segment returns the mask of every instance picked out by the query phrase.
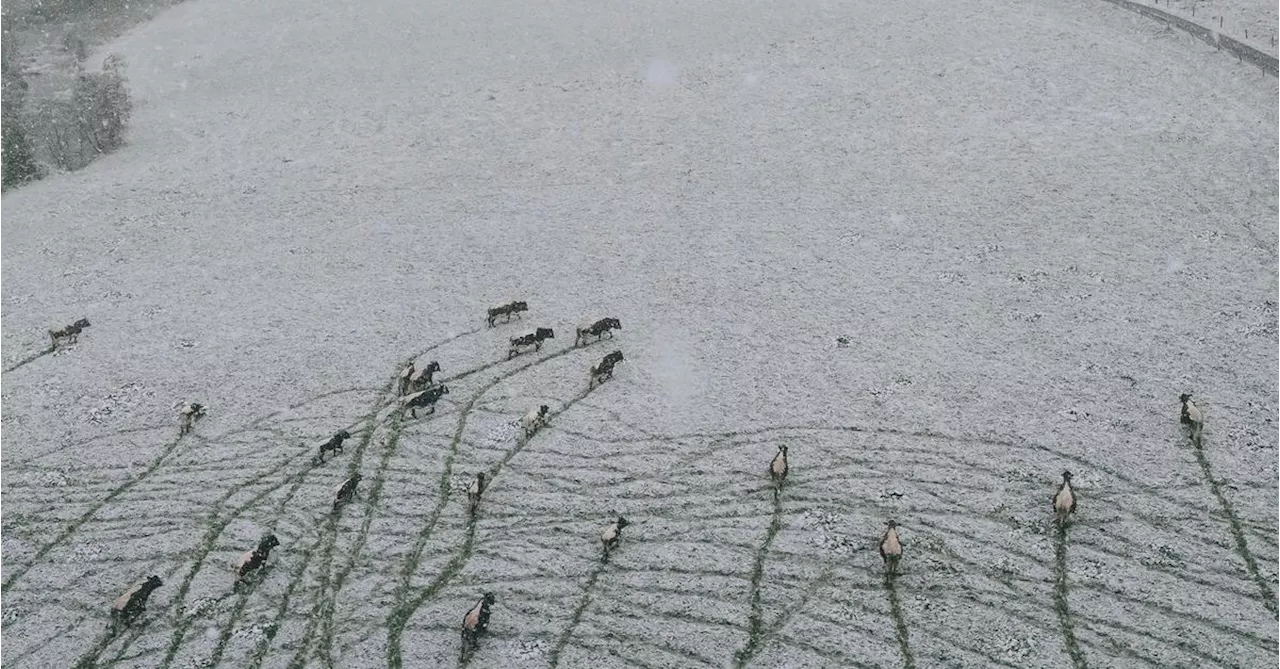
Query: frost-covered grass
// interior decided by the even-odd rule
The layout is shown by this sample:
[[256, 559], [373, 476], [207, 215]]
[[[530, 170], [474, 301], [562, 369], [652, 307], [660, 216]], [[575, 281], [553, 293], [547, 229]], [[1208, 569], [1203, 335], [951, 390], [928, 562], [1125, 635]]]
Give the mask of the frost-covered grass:
[[[78, 344], [4, 373], [3, 594], [5, 664], [32, 666], [430, 667], [457, 661], [461, 615], [487, 590], [499, 598], [474, 666], [1171, 666], [1264, 666], [1276, 658], [1277, 81], [1189, 39], [1152, 39], [1159, 27], [1112, 6], [1009, 3], [640, 3], [301, 3], [233, 0], [179, 4], [110, 46], [128, 58], [137, 107], [129, 146], [85, 169], [7, 194], [3, 214], [3, 356], [6, 369], [46, 346], [46, 329], [89, 317]], [[389, 389], [407, 357], [438, 359], [449, 391], [431, 417], [400, 421]], [[144, 624], [111, 641], [102, 636], [111, 600], [151, 572], [162, 576]], [[263, 581], [232, 595], [230, 562], [269, 528], [282, 540]], [[1050, 527], [1050, 497], [1064, 468], [1075, 472], [1081, 508], [1064, 541]], [[1204, 454], [1194, 453], [1177, 426], [1178, 393], [1191, 391], [1207, 408]], [[889, 517], [903, 526], [903, 573], [888, 588], [874, 546]], [[572, 350], [573, 325], [610, 315], [624, 324], [613, 340]], [[508, 339], [543, 325], [557, 329], [541, 350], [505, 360]], [[615, 347], [627, 355], [613, 379], [587, 394], [587, 369]], [[765, 470], [779, 443], [790, 444], [792, 473], [775, 501]], [[600, 562], [597, 535], [621, 513], [634, 522], [607, 564]], [[524, 318], [487, 330], [484, 308], [517, 298], [530, 302]], [[549, 425], [525, 442], [512, 421], [539, 403], [553, 407]], [[176, 402], [202, 401], [210, 414], [178, 442]], [[343, 454], [312, 468], [315, 446], [341, 427], [352, 430]], [[329, 514], [334, 487], [357, 470], [365, 476], [356, 502]], [[467, 516], [465, 486], [479, 470], [494, 477], [476, 516]]]

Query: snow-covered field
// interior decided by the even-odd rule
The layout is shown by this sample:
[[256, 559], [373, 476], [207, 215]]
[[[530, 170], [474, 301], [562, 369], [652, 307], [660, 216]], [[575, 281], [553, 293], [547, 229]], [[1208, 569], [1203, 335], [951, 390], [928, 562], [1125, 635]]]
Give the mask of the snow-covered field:
[[[137, 104], [129, 146], [85, 169], [11, 192], [3, 204], [3, 361], [3, 404], [3, 646], [6, 665], [21, 667], [434, 667], [457, 663], [461, 615], [487, 590], [498, 598], [473, 666], [1259, 667], [1277, 660], [1277, 80], [1108, 3], [1007, 2], [608, 2], [196, 0], [167, 10], [111, 47], [126, 56]], [[406, 359], [439, 360], [449, 392], [434, 415], [400, 420], [389, 387]], [[163, 578], [142, 623], [112, 639], [104, 635], [111, 601], [149, 573]], [[269, 529], [282, 541], [262, 582], [232, 594], [230, 563]], [[1064, 468], [1075, 473], [1080, 509], [1064, 540], [1051, 527], [1050, 497]], [[900, 577], [886, 583], [875, 546], [888, 518], [900, 522], [906, 553]], [[1177, 422], [1180, 392], [1192, 392], [1208, 409], [1203, 452], [1193, 450]], [[573, 325], [610, 315], [624, 324], [614, 339], [573, 350]], [[48, 330], [87, 316], [93, 324], [73, 347], [40, 357]], [[556, 329], [542, 349], [506, 361], [507, 340], [541, 325]], [[543, 402], [553, 407], [549, 428], [522, 442], [512, 421]], [[598, 534], [620, 513], [633, 522], [607, 564], [599, 560]], [[626, 354], [614, 378], [587, 393], [587, 369], [614, 348]], [[189, 398], [210, 407], [193, 434], [178, 440], [175, 404]], [[485, 329], [485, 308], [516, 298], [531, 304], [523, 319]], [[780, 443], [789, 445], [792, 472], [775, 500], [765, 470]], [[315, 444], [342, 427], [354, 432], [343, 453], [312, 467]], [[330, 514], [334, 487], [352, 472], [364, 475], [356, 502]], [[465, 486], [479, 470], [494, 477], [474, 519], [467, 516]]]

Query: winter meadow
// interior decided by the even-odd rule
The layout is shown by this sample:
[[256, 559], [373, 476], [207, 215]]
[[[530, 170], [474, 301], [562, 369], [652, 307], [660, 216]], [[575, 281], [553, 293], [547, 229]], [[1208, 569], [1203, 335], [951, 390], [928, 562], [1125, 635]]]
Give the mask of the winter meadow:
[[[289, 0], [17, 0], [4, 6], [0, 598], [6, 668], [782, 667], [1251, 668], [1277, 663], [1277, 369], [1277, 78], [1245, 58], [1112, 2], [754, 0], [314, 3]], [[1229, 36], [1275, 62], [1276, 6], [1240, 0], [1148, 4]]]

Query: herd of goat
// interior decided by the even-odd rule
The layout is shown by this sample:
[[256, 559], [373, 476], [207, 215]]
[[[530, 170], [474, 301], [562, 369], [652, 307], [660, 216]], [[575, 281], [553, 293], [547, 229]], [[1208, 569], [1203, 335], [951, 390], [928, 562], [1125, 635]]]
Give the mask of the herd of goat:
[[[398, 377], [401, 416], [406, 412], [413, 418], [417, 418], [417, 409], [423, 408], [434, 414], [436, 403], [450, 391], [446, 385], [435, 383], [434, 376], [443, 369], [435, 359], [422, 365], [410, 358]], [[114, 636], [122, 626], [128, 626], [144, 613], [151, 593], [163, 584], [158, 576], [153, 575], [129, 589], [116, 600], [112, 608], [109, 629]], [[254, 550], [243, 553], [233, 564], [233, 590], [237, 590], [263, 571], [272, 549], [281, 544], [275, 534], [266, 534]], [[497, 600], [492, 593], [486, 593], [463, 617], [463, 650], [474, 648], [480, 635], [487, 629], [491, 605]], [[622, 327], [618, 318], [604, 318], [576, 329], [575, 347], [606, 337], [613, 338], [613, 331]], [[545, 340], [555, 338], [553, 329], [538, 327], [534, 332], [510, 339], [507, 360], [531, 348], [537, 352]], [[615, 366], [624, 360], [622, 351], [613, 351], [589, 369], [589, 388], [612, 378]], [[532, 409], [520, 419], [519, 425], [526, 440], [547, 424], [550, 406], [541, 405]], [[185, 402], [179, 409], [179, 438], [194, 430], [195, 423], [208, 412], [201, 403]], [[342, 454], [344, 442], [352, 436], [344, 428], [319, 445], [318, 452], [311, 460], [312, 466], [324, 463], [327, 454]], [[355, 498], [362, 475], [356, 473], [341, 483], [336, 490], [332, 507], [334, 512]], [[505, 316], [506, 321], [528, 310], [527, 302], [518, 301], [488, 309], [487, 325], [494, 328], [497, 316]], [[624, 517], [620, 517], [602, 532], [600, 538], [605, 556], [619, 544], [622, 529], [629, 523]], [[86, 318], [60, 330], [49, 330], [54, 349], [63, 341], [74, 342], [77, 335], [90, 324]], [[468, 488], [468, 513], [473, 515], [477, 509], [486, 484], [484, 472], [477, 475]]]
[[[401, 413], [407, 410], [416, 419], [416, 408], [430, 407], [433, 413], [435, 404], [448, 390], [446, 386], [433, 384], [433, 375], [442, 370], [437, 360], [420, 367], [411, 359], [399, 376], [399, 393], [402, 397]], [[163, 584], [158, 576], [153, 575], [129, 589], [115, 601], [111, 613], [110, 631], [114, 634], [143, 614], [150, 594]], [[280, 543], [273, 533], [262, 538], [256, 548], [241, 555], [233, 565], [233, 590], [237, 590], [266, 565], [271, 550]], [[464, 614], [462, 628], [463, 653], [476, 647], [479, 636], [486, 631], [490, 616], [490, 607], [497, 601], [494, 593], [486, 593]], [[1051, 499], [1056, 525], [1061, 531], [1076, 510], [1077, 500], [1070, 471], [1063, 471], [1061, 482]], [[896, 577], [903, 547], [896, 521], [891, 519], [880, 539], [878, 547], [887, 578]], [[1180, 422], [1190, 430], [1192, 444], [1200, 449], [1204, 415], [1188, 393], [1179, 396], [1181, 405]], [[778, 495], [789, 472], [788, 445], [780, 445], [768, 468], [774, 495]], [[592, 336], [597, 340], [622, 327], [617, 318], [604, 318], [590, 325], [577, 328], [575, 348]], [[509, 359], [530, 345], [538, 350], [544, 340], [555, 337], [551, 328], [537, 328], [533, 333], [510, 339]], [[532, 409], [518, 421], [526, 441], [547, 424], [549, 406], [541, 405]], [[620, 515], [615, 521], [601, 532], [602, 560], [606, 560], [620, 542], [622, 530], [631, 523]], [[614, 366], [623, 360], [621, 351], [613, 351], [590, 369], [589, 388], [612, 377]], [[362, 477], [357, 472], [337, 487], [332, 508], [334, 512], [353, 499]], [[191, 431], [196, 420], [205, 415], [205, 407], [197, 403], [185, 403], [180, 410], [180, 436]], [[488, 310], [487, 326], [494, 327], [497, 316], [505, 316], [507, 321], [529, 309], [526, 302], [516, 301]], [[320, 445], [312, 464], [323, 463], [326, 452], [342, 453], [344, 441], [352, 435], [342, 429]], [[474, 516], [486, 486], [486, 475], [481, 471], [467, 488], [468, 513]], [[49, 331], [56, 347], [60, 339], [73, 339], [90, 322], [82, 319], [60, 331]]]

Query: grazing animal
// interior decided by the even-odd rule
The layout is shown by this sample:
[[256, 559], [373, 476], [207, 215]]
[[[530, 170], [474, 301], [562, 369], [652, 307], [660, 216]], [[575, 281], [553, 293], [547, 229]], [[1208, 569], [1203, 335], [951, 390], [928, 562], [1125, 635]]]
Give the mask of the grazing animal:
[[608, 334], [609, 338], [613, 338], [612, 329], [621, 329], [620, 321], [616, 318], [604, 318], [588, 326], [582, 327], [578, 327], [574, 345], [576, 348], [580, 341], [585, 343], [588, 336], [594, 336], [597, 340]]
[[111, 622], [109, 626], [112, 635], [116, 634], [120, 627], [130, 625], [134, 620], [145, 612], [147, 600], [152, 592], [163, 584], [158, 576], [152, 575], [146, 580], [131, 587], [114, 602], [111, 614]]
[[406, 397], [404, 401], [404, 408], [409, 410], [412, 417], [416, 419], [416, 408], [425, 407], [430, 407], [430, 413], [434, 413], [436, 402], [444, 395], [449, 393], [448, 387], [444, 385], [432, 388], [415, 393]]
[[528, 310], [528, 306], [526, 302], [522, 301], [513, 301], [513, 302], [488, 309], [488, 317], [487, 319], [488, 327], [494, 327], [496, 318], [501, 315], [505, 317], [505, 322], [509, 322], [512, 314], [517, 315]]
[[202, 404], [189, 402], [183, 405], [180, 411], [180, 436], [184, 435], [192, 430], [195, 422], [201, 418], [206, 414], [206, 409]]
[[510, 339], [509, 359], [518, 354], [521, 347], [534, 346], [536, 350], [540, 350], [543, 340], [554, 338], [554, 334], [553, 329], [539, 327], [532, 333]]
[[896, 575], [899, 562], [903, 553], [903, 549], [895, 521], [890, 520], [879, 546], [880, 554], [890, 575]]
[[601, 533], [600, 537], [603, 547], [603, 559], [607, 559], [612, 550], [616, 548], [620, 541], [622, 529], [631, 524], [624, 517], [619, 516], [615, 523], [607, 528]]
[[478, 637], [486, 631], [490, 616], [490, 608], [496, 601], [496, 597], [491, 593], [485, 593], [479, 602], [475, 605], [464, 615], [462, 629], [463, 653], [478, 646]]
[[398, 378], [399, 388], [399, 394], [403, 396], [409, 391], [409, 382], [410, 378], [415, 372], [415, 359], [410, 359], [402, 370]]
[[260, 540], [256, 548], [243, 554], [233, 565], [234, 578], [233, 583], [233, 590], [237, 589], [244, 582], [254, 573], [264, 566], [269, 557], [270, 550], [280, 544], [275, 534], [268, 534]]
[[83, 329], [91, 325], [87, 318], [82, 318], [59, 330], [48, 330], [51, 340], [51, 348], [57, 348], [60, 340], [66, 340], [70, 343], [74, 343], [78, 340], [78, 336]]
[[521, 425], [524, 435], [527, 439], [537, 432], [537, 430], [546, 425], [549, 409], [549, 405], [542, 405], [539, 407], [532, 409], [521, 418]]
[[776, 488], [780, 488], [787, 475], [789, 470], [788, 455], [788, 446], [784, 445], [780, 445], [777, 453], [771, 462], [769, 469], [770, 476]]
[[1063, 480], [1058, 490], [1055, 494], [1052, 501], [1055, 512], [1057, 524], [1061, 527], [1066, 521], [1069, 515], [1074, 514], [1076, 510], [1076, 498], [1071, 484], [1072, 474], [1070, 471], [1063, 471]]
[[1200, 434], [1203, 428], [1204, 413], [1192, 400], [1192, 395], [1184, 393], [1180, 395], [1181, 409], [1180, 422], [1190, 427], [1193, 442], [1198, 448], [1200, 445]]
[[486, 487], [486, 476], [484, 472], [479, 472], [476, 477], [468, 488], [468, 512], [474, 514], [478, 506], [481, 497]]
[[357, 487], [362, 477], [358, 472], [345, 481], [337, 488], [333, 505], [333, 511], [337, 511], [342, 505], [352, 500], [356, 494]]
[[591, 367], [590, 372], [589, 389], [597, 383], [603, 383], [604, 380], [612, 378], [615, 365], [625, 359], [621, 351], [614, 351], [604, 357], [598, 365]]
[[441, 371], [441, 367], [438, 361], [432, 361], [424, 368], [415, 370], [408, 379], [407, 386], [409, 390], [414, 391], [423, 389], [432, 385], [433, 381], [433, 375], [437, 372]]
[[839, 336], [836, 340], [838, 347], [848, 347], [850, 343], [849, 337], [845, 336]]
[[317, 457], [319, 462], [324, 462], [326, 451], [333, 451], [335, 454], [344, 452], [343, 442], [351, 436], [346, 430], [341, 430], [333, 435], [330, 439], [320, 445]]

